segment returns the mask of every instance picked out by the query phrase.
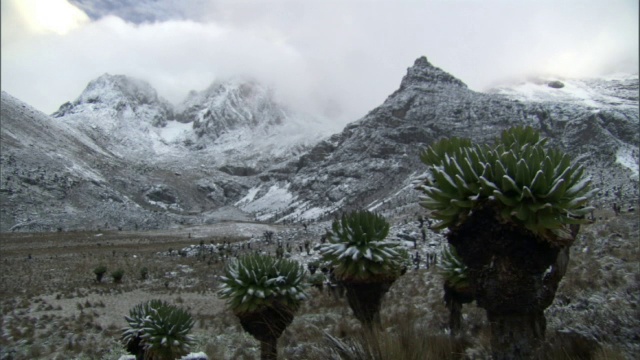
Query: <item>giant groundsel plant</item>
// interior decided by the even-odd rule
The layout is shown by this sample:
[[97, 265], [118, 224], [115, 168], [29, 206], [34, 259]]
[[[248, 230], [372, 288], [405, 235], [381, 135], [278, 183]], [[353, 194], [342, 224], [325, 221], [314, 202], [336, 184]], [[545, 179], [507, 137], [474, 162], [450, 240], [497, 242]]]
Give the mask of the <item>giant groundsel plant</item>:
[[432, 216], [439, 221], [433, 228], [438, 229], [460, 225], [475, 207], [488, 202], [495, 204], [503, 221], [521, 225], [550, 242], [562, 245], [572, 237], [564, 225], [582, 222], [581, 218], [591, 210], [586, 204], [596, 190], [590, 190], [590, 179], [584, 176], [584, 167], [570, 161], [569, 156], [558, 150], [546, 147], [547, 139], [541, 139], [539, 133], [531, 127], [516, 127], [505, 131], [493, 146], [473, 144], [467, 139], [453, 138], [443, 139], [429, 146], [421, 155], [421, 159], [429, 168], [429, 177], [418, 188], [425, 194], [420, 205], [432, 211]]
[[[590, 190], [590, 182], [580, 165], [571, 162], [570, 157], [559, 150], [547, 147], [547, 139], [541, 139], [539, 133], [531, 127], [518, 127], [505, 130], [492, 145], [472, 144], [470, 140], [454, 138], [440, 140], [426, 149], [420, 159], [428, 165], [427, 176], [418, 188], [424, 193], [421, 205], [432, 211], [431, 215], [439, 221], [434, 228], [448, 228], [447, 238], [450, 245], [454, 246], [460, 258], [460, 265], [464, 264], [470, 291], [466, 294], [453, 277], [444, 282], [445, 300], [451, 311], [451, 329], [459, 328], [461, 304], [473, 300], [485, 310], [491, 326], [492, 358], [497, 359], [530, 359], [539, 358], [541, 346], [545, 338], [546, 322], [544, 311], [551, 304], [566, 269], [570, 247], [578, 232], [578, 226], [567, 226], [584, 222], [584, 215], [592, 210], [586, 204], [596, 190]], [[451, 264], [455, 269], [458, 261], [451, 257]]]

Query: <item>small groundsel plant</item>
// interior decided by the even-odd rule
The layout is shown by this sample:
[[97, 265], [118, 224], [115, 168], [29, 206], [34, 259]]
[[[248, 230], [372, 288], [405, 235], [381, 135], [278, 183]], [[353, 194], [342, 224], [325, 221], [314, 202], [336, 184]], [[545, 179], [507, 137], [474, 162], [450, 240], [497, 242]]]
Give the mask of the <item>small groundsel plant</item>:
[[465, 220], [473, 209], [489, 203], [495, 204], [503, 221], [521, 225], [550, 242], [565, 245], [572, 237], [565, 225], [583, 222], [582, 218], [593, 209], [585, 205], [597, 189], [590, 190], [590, 179], [584, 176], [584, 168], [576, 163], [572, 164], [570, 157], [559, 150], [546, 147], [547, 139], [540, 137], [538, 132], [530, 127], [517, 127], [504, 131], [493, 146], [474, 144], [468, 139], [450, 138], [443, 139], [429, 146], [421, 155], [421, 161], [430, 167], [428, 175], [418, 188], [425, 194], [420, 205], [432, 211], [431, 216], [440, 221], [432, 227], [437, 230], [457, 226]]
[[111, 273], [111, 277], [112, 276], [114, 282], [117, 283], [121, 283], [123, 277], [125, 272], [124, 271], [123, 269], [118, 269]]
[[195, 341], [189, 334], [194, 324], [194, 320], [189, 313], [182, 309], [160, 300], [150, 300], [150, 301], [136, 305], [125, 318], [129, 326], [123, 330], [122, 339], [125, 346], [130, 353], [145, 359], [174, 359], [188, 354]]
[[308, 278], [308, 282], [310, 285], [315, 287], [321, 290], [323, 287], [326, 279], [323, 273], [316, 273], [314, 274], [309, 276]]
[[93, 271], [96, 276], [96, 280], [97, 282], [101, 282], [104, 275], [107, 271], [107, 270], [106, 266], [102, 265], [98, 265]]
[[314, 261], [310, 261], [307, 265], [307, 267], [309, 271], [312, 275], [316, 272], [320, 265], [320, 262], [317, 260], [312, 260]]
[[149, 275], [149, 271], [147, 267], [142, 267], [140, 271], [140, 276], [141, 280], [147, 280]]
[[463, 304], [472, 302], [474, 298], [468, 274], [468, 267], [464, 264], [453, 246], [449, 244], [442, 252], [442, 259], [437, 265], [444, 278], [443, 288], [445, 305], [449, 310], [449, 329], [452, 336], [459, 334], [462, 328], [462, 308]]

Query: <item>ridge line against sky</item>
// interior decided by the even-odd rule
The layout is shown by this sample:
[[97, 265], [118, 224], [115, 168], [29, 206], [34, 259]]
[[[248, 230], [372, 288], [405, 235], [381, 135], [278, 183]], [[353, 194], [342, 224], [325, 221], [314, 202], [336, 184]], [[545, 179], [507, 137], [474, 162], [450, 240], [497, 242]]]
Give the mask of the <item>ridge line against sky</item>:
[[392, 0], [353, 1], [287, 0], [260, 1], [200, 0], [2, 0], [1, 88], [49, 115], [63, 103], [75, 100], [90, 81], [105, 73], [127, 75], [148, 81], [160, 95], [175, 104], [183, 100], [190, 90], [204, 90], [215, 80], [236, 76], [250, 76], [274, 88], [280, 99], [298, 110], [328, 116], [341, 123], [356, 120], [378, 105], [397, 88], [403, 75], [417, 57], [426, 55], [430, 62], [457, 77], [474, 90], [482, 90], [500, 82], [532, 75], [548, 75], [564, 77], [592, 77], [617, 72], [638, 73], [638, 2], [634, 0], [524, 0], [516, 2], [503, 0], [404, 1]]

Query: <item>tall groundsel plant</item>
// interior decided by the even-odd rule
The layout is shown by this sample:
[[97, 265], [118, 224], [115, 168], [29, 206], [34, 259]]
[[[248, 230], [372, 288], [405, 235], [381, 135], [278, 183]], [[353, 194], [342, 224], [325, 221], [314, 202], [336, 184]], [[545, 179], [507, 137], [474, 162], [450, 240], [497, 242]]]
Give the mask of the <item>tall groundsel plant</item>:
[[517, 127], [506, 130], [492, 145], [473, 144], [469, 139], [451, 138], [443, 139], [429, 146], [421, 155], [422, 162], [428, 166], [428, 175], [418, 188], [423, 194], [421, 205], [430, 211], [431, 217], [438, 220], [433, 229], [448, 229], [447, 238], [467, 267], [468, 281], [478, 305], [486, 310], [491, 326], [492, 353], [495, 359], [534, 358], [544, 338], [546, 324], [544, 311], [552, 302], [565, 269], [569, 248], [575, 239], [578, 227], [588, 212], [593, 209], [586, 205], [596, 190], [590, 189], [590, 180], [580, 165], [573, 163], [568, 155], [547, 145], [547, 139], [541, 138], [538, 131], [530, 127]]

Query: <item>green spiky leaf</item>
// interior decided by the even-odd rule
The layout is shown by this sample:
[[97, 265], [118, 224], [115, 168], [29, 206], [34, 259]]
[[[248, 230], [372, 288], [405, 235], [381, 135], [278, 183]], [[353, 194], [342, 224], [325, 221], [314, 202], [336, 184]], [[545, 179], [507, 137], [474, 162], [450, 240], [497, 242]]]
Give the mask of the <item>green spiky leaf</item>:
[[360, 282], [376, 282], [395, 278], [399, 276], [404, 259], [404, 255], [399, 249], [400, 243], [386, 239], [389, 231], [389, 224], [382, 216], [366, 211], [356, 211], [343, 215], [340, 219], [333, 222], [331, 231], [326, 234], [328, 242], [320, 247], [320, 253], [323, 260], [334, 266], [334, 274], [343, 281]]
[[151, 358], [174, 359], [188, 354], [195, 341], [189, 334], [195, 322], [189, 313], [185, 310], [160, 300], [151, 300], [137, 305], [130, 310], [129, 316], [124, 316], [129, 326], [123, 330], [122, 339], [126, 346], [139, 340], [139, 345], [144, 348], [146, 357]]
[[304, 269], [298, 262], [286, 259], [280, 259], [260, 254], [251, 254], [232, 261], [226, 266], [224, 274], [221, 278], [221, 285], [218, 293], [221, 298], [228, 300], [228, 306], [237, 314], [257, 312], [267, 307], [272, 307], [275, 302], [286, 306], [292, 310], [296, 310], [299, 306], [301, 301], [306, 299], [304, 276]]
[[556, 149], [546, 148], [547, 139], [540, 138], [539, 132], [530, 127], [516, 127], [504, 131], [493, 145], [474, 145], [468, 140], [456, 138], [442, 139], [427, 148], [421, 158], [428, 167], [430, 175], [423, 185], [418, 187], [424, 194], [421, 205], [432, 211], [432, 216], [439, 221], [433, 228], [438, 229], [458, 226], [477, 207], [492, 201], [497, 207], [501, 218], [524, 226], [552, 243], [569, 232], [562, 230], [569, 224], [580, 222], [579, 218], [589, 211], [587, 204], [594, 192], [590, 187], [590, 180], [584, 176], [584, 167], [571, 163], [569, 156]]

